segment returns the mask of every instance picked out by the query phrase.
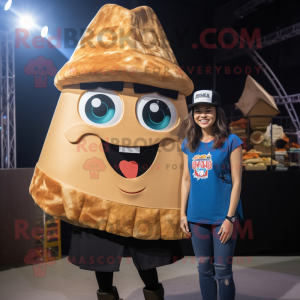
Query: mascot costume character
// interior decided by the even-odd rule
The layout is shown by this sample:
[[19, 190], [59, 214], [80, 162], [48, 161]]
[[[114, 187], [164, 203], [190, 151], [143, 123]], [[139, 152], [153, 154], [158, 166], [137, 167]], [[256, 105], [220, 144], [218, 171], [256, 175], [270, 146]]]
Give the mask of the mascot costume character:
[[97, 294], [98, 299], [119, 299], [118, 291], [113, 284], [113, 272], [119, 271], [121, 257], [131, 257], [145, 285], [143, 292], [146, 300], [164, 299], [164, 289], [157, 277], [157, 267], [170, 264], [183, 257], [179, 241], [185, 237], [180, 228], [180, 195], [183, 157], [180, 146], [184, 136], [182, 122], [187, 113], [185, 97], [193, 92], [193, 82], [180, 68], [157, 16], [151, 8], [143, 6], [130, 10], [114, 4], [107, 4], [101, 8], [86, 29], [69, 61], [62, 67], [55, 77], [55, 86], [60, 90], [61, 94], [32, 179], [29, 190], [35, 202], [47, 213], [73, 225], [69, 261], [83, 269], [95, 271], [99, 287]]

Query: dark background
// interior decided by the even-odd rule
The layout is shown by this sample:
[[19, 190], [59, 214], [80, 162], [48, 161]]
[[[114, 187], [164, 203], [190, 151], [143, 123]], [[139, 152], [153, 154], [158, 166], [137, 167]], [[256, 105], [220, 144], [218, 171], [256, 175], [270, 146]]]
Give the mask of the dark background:
[[[10, 11], [0, 10], [0, 30], [8, 30], [12, 32], [21, 27], [20, 18], [25, 15], [30, 15], [38, 27], [30, 29], [28, 41], [30, 48], [26, 48], [21, 44], [20, 48], [15, 49], [16, 97], [17, 159], [17, 168], [34, 167], [39, 157], [60, 93], [53, 84], [54, 76], [48, 76], [47, 88], [34, 88], [33, 76], [25, 75], [24, 68], [30, 59], [42, 56], [53, 61], [58, 71], [70, 57], [74, 50], [75, 45], [65, 43], [65, 30], [75, 30], [77, 40], [97, 12], [107, 1], [87, 0], [83, 1], [75, 0], [53, 1], [38, 0], [14, 0]], [[154, 0], [116, 0], [114, 3], [130, 9], [138, 6], [145, 5], [152, 7], [161, 22], [179, 64], [195, 84], [195, 90], [213, 88], [213, 76], [204, 72], [206, 66], [213, 66], [214, 50], [206, 48], [200, 44], [199, 38], [202, 31], [207, 28], [214, 28], [216, 21], [215, 15], [217, 11], [221, 9], [221, 18], [226, 17], [231, 26], [239, 33], [242, 28], [246, 28], [250, 36], [255, 28], [259, 28], [262, 36], [266, 35], [294, 24], [300, 22], [299, 1], [295, 0], [276, 0], [259, 5], [253, 12], [237, 20], [227, 12], [225, 5], [232, 2], [241, 5], [248, 1], [194, 0], [187, 1], [171, 0], [158, 1]], [[276, 95], [275, 90], [262, 72], [256, 74], [254, 63], [249, 56], [244, 55], [216, 65], [221, 68], [220, 74], [216, 75], [216, 90], [220, 93], [222, 100], [222, 105], [228, 117], [242, 93], [247, 75], [243, 72], [246, 65], [252, 68], [251, 76], [257, 81], [272, 95]], [[261, 49], [257, 51], [268, 64], [279, 79], [288, 94], [295, 94], [300, 92], [299, 84], [300, 80], [300, 59], [299, 55], [300, 45], [300, 36], [296, 36], [289, 39]], [[41, 49], [32, 48], [32, 40], [34, 36], [40, 35], [40, 29], [47, 24], [50, 35], [57, 36], [57, 28], [61, 28], [62, 36], [62, 44], [60, 49], [51, 49], [47, 46]], [[208, 34], [205, 40], [209, 43], [213, 43], [217, 34]], [[235, 66], [240, 66], [243, 71], [240, 75], [232, 73]], [[230, 67], [232, 74], [224, 74], [224, 66]], [[287, 115], [285, 108], [280, 106], [281, 115]], [[197, 66], [202, 66], [202, 75], [197, 73]], [[299, 116], [300, 103], [294, 105]], [[191, 46], [195, 43], [199, 46], [195, 49]], [[192, 94], [186, 100], [190, 104]], [[0, 1], [2, 8], [6, 1]], [[222, 15], [223, 10], [226, 16]]]

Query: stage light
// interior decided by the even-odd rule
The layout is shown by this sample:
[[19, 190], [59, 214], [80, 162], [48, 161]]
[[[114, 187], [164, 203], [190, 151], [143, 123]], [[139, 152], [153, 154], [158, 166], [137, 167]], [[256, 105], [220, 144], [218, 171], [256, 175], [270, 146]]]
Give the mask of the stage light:
[[9, 8], [10, 9], [12, 2], [12, 0], [8, 0], [5, 5], [4, 9], [6, 12]]
[[41, 37], [46, 37], [48, 33], [48, 26], [44, 26], [41, 31]]
[[21, 23], [22, 27], [26, 28], [30, 28], [31, 27], [35, 24], [34, 23], [31, 17], [29, 16], [24, 16], [22, 17], [21, 18]]

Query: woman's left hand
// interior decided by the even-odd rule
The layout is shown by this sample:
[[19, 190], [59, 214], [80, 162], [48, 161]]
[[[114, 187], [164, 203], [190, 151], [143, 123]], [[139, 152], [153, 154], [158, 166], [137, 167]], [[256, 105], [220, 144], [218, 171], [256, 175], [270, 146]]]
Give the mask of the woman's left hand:
[[232, 224], [229, 220], [225, 219], [218, 233], [219, 234], [221, 234], [220, 238], [221, 242], [222, 243], [224, 244], [231, 238], [233, 230], [233, 222]]

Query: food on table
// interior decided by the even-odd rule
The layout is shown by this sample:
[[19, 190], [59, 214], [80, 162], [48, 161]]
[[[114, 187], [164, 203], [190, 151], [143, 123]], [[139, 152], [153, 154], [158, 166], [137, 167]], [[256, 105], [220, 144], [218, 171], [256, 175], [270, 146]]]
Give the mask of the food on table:
[[300, 148], [300, 145], [297, 143], [290, 143], [290, 148]]
[[255, 150], [257, 149], [251, 149], [246, 153], [255, 153], [260, 154], [263, 152], [259, 151]]
[[242, 118], [238, 120], [230, 123], [229, 126], [230, 127], [239, 127], [234, 129], [247, 128], [247, 119], [243, 118]]
[[246, 159], [256, 158], [259, 158], [259, 154], [255, 153], [246, 153], [243, 157], [244, 161]]
[[256, 158], [248, 159], [244, 160], [243, 163], [256, 163], [263, 162], [263, 160], [259, 157], [260, 158]]
[[264, 133], [260, 131], [254, 131], [250, 136], [250, 140], [255, 144], [260, 144], [264, 139]]
[[[271, 157], [262, 157], [263, 163], [266, 165], [271, 165]], [[279, 162], [273, 159], [272, 162], [273, 165], [277, 165]]]
[[254, 164], [252, 165], [248, 164], [245, 168], [247, 170], [267, 170], [267, 166], [263, 164]]

